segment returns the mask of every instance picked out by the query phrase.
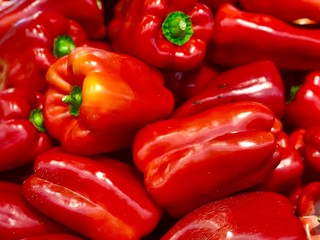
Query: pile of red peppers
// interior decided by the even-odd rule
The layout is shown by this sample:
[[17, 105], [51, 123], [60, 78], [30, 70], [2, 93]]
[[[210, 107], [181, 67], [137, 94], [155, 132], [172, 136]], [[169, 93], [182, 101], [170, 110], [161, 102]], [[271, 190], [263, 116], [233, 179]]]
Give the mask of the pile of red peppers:
[[247, 239], [264, 240], [276, 239], [315, 240], [320, 238], [320, 0], [156, 0], [0, 0], [0, 240], [103, 240], [159, 240]]

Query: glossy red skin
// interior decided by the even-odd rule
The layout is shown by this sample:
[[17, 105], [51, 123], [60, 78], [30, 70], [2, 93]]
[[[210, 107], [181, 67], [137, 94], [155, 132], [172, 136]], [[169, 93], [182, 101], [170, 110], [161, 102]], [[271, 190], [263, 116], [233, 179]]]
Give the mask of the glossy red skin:
[[215, 30], [212, 39], [211, 46], [208, 50], [208, 58], [212, 61], [223, 66], [232, 67], [245, 64], [264, 59], [269, 59], [277, 66], [279, 70], [303, 70], [318, 69], [320, 65], [318, 58], [320, 50], [319, 44], [320, 40], [320, 29], [307, 29], [295, 27], [272, 16], [258, 13], [254, 13], [243, 11], [230, 4], [224, 4], [219, 9], [215, 17]]
[[70, 0], [66, 1], [62, 0], [21, 0], [17, 1], [12, 1], [12, 4], [8, 4], [7, 6], [0, 8], [0, 36], [6, 33], [16, 22], [20, 20], [31, 16], [40, 12], [49, 11], [56, 11], [61, 13], [68, 18], [80, 23], [85, 29], [90, 38], [97, 39], [103, 39], [106, 35], [106, 28], [104, 24], [104, 9], [99, 9], [96, 0]]
[[149, 124], [140, 130], [136, 136], [133, 145], [133, 156], [134, 162], [138, 169], [143, 172], [145, 185], [156, 201], [161, 206], [173, 217], [180, 217], [205, 203], [219, 199], [253, 186], [261, 181], [277, 167], [281, 157], [277, 149], [276, 137], [271, 130], [276, 121], [271, 110], [258, 102], [240, 102], [222, 105], [189, 117], [164, 120]]
[[285, 99], [282, 79], [279, 72], [273, 63], [267, 60], [263, 60], [230, 69], [219, 74], [209, 82], [207, 84], [204, 89], [190, 98], [173, 112], [172, 117], [184, 117], [193, 115], [219, 105], [233, 102], [244, 101], [256, 101], [264, 104], [272, 110], [277, 118], [281, 118], [283, 114], [285, 106]]
[[287, 103], [285, 108], [284, 119], [283, 118], [284, 123], [290, 126], [298, 127], [303, 128], [307, 128], [319, 125], [320, 119], [320, 71], [312, 71], [308, 74], [306, 76], [302, 84], [294, 96], [292, 100]]
[[277, 142], [279, 147], [279, 151], [281, 155], [281, 160], [279, 164], [269, 176], [264, 180], [254, 187], [255, 190], [267, 191], [271, 191], [275, 192], [284, 193], [289, 189], [300, 184], [304, 169], [304, 164], [302, 158], [297, 150], [291, 145], [290, 145], [288, 136], [285, 132], [281, 131], [277, 138]]
[[[79, 47], [67, 56], [60, 59], [49, 68], [47, 78], [50, 86], [45, 96], [44, 109], [44, 119], [48, 131], [54, 138], [59, 139], [63, 148], [70, 152], [81, 154], [94, 154], [113, 151], [131, 146], [135, 133], [143, 126], [148, 123], [165, 118], [171, 113], [174, 106], [174, 101], [172, 93], [164, 87], [164, 81], [160, 72], [141, 61], [132, 57], [95, 48]], [[78, 117], [71, 115], [68, 104], [62, 102], [62, 98], [70, 93], [74, 84], [82, 88], [82, 102]]]
[[50, 135], [46, 132], [40, 132], [29, 120], [30, 113], [33, 109], [42, 108], [43, 96], [27, 89], [21, 88], [12, 88], [0, 91], [0, 141], [0, 154], [1, 158], [0, 165], [0, 171], [8, 170], [25, 165], [33, 163], [33, 162], [38, 154], [51, 148], [54, 143]]
[[188, 71], [178, 71], [167, 69], [163, 69], [162, 74], [164, 75], [165, 83], [166, 87], [173, 92], [176, 100], [174, 105], [178, 106], [184, 102], [188, 99], [197, 94], [215, 77], [219, 74], [220, 69], [217, 68], [219, 67], [211, 66], [208, 64], [203, 63], [200, 66]]
[[[71, 37], [77, 46], [90, 45], [88, 38], [86, 33], [80, 24], [67, 18], [58, 12], [46, 12], [34, 17], [25, 19], [14, 25], [0, 40], [0, 89], [18, 86], [32, 89], [43, 93], [47, 90], [46, 73], [48, 69], [57, 59], [53, 53], [54, 39], [62, 35], [67, 35]], [[103, 43], [99, 44], [102, 48]]]
[[308, 18], [314, 21], [320, 21], [320, 2], [317, 0], [297, 0], [293, 1], [287, 0], [258, 0], [260, 1], [252, 0], [239, 0], [239, 3], [242, 9], [249, 11], [258, 13], [262, 13], [274, 16], [285, 21], [291, 22], [303, 18]]
[[288, 136], [289, 138], [289, 144], [291, 145], [301, 154], [303, 153], [305, 146], [304, 137], [306, 130], [305, 128], [295, 128], [294, 130], [290, 132]]
[[85, 239], [74, 235], [64, 234], [47, 234], [49, 235], [45, 235], [29, 237], [21, 239], [19, 240], [83, 240]]
[[301, 222], [306, 232], [309, 239], [314, 240], [319, 239], [320, 235], [319, 227], [320, 225], [318, 220], [317, 220], [320, 213], [319, 205], [320, 201], [320, 182], [312, 182], [305, 185], [302, 189], [299, 196], [297, 203], [297, 212]]
[[66, 228], [50, 219], [44, 215], [27, 202], [24, 198], [22, 194], [22, 190], [21, 185], [4, 181], [0, 181], [0, 206], [1, 210], [0, 215], [0, 234], [2, 239], [10, 240], [14, 240], [23, 238], [52, 233], [64, 233], [68, 230]]
[[116, 160], [106, 158], [102, 159], [92, 159], [88, 158], [61, 152], [60, 150], [54, 150], [41, 154], [37, 159], [34, 166], [34, 174], [25, 180], [23, 187], [23, 193], [25, 197], [32, 205], [45, 214], [80, 234], [90, 239], [138, 239], [152, 231], [156, 226], [162, 214], [162, 210], [156, 205], [144, 186], [142, 176], [134, 167]]
[[[119, 0], [114, 11], [114, 17], [109, 24], [108, 31], [112, 47], [117, 51], [126, 53], [139, 58], [147, 63], [160, 68], [168, 68], [178, 70], [189, 70], [200, 65], [205, 56], [207, 44], [213, 32], [214, 23], [212, 14], [209, 8], [195, 0], [180, 1], [178, 0], [144, 1], [136, 0]], [[170, 42], [164, 37], [161, 27], [167, 15], [175, 11], [179, 11], [183, 12], [189, 16], [192, 22], [193, 30], [193, 34], [188, 42], [181, 46], [176, 45]]]
[[236, 5], [238, 2], [238, 0], [199, 0], [199, 2], [204, 4], [208, 6], [211, 10], [213, 13], [217, 13], [216, 12], [219, 8], [219, 7], [225, 3], [230, 3]]
[[306, 239], [305, 233], [298, 219], [293, 213], [293, 209], [290, 201], [282, 195], [272, 192], [250, 192], [226, 198], [206, 204], [195, 210], [176, 223], [160, 240], [176, 240], [181, 239], [185, 240], [198, 239], [248, 239], [252, 240], [257, 239], [291, 239], [302, 240]]

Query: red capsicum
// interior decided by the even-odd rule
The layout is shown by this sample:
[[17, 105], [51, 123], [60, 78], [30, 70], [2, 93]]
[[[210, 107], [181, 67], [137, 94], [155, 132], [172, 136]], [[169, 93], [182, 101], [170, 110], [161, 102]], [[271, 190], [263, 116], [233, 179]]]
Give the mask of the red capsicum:
[[288, 22], [293, 22], [296, 20], [306, 18], [316, 22], [320, 22], [320, 2], [317, 0], [297, 0], [293, 1], [289, 0], [258, 0], [260, 1], [252, 0], [239, 0], [239, 3], [242, 9], [253, 12], [257, 13], [261, 13], [268, 14]]
[[44, 125], [42, 109], [43, 97], [42, 95], [24, 88], [12, 88], [0, 91], [0, 143], [0, 154], [1, 158], [0, 165], [0, 171], [12, 169], [21, 166], [33, 163], [38, 154], [51, 148], [54, 143], [50, 135], [47, 133]]
[[0, 209], [1, 207], [0, 216], [0, 233], [1, 239], [10, 240], [14, 240], [29, 237], [47, 234], [54, 234], [71, 232], [70, 230], [54, 221], [46, 216], [36, 209], [30, 204], [25, 200], [22, 194], [22, 186], [19, 184], [2, 181], [0, 181]]
[[141, 59], [147, 63], [160, 68], [168, 68], [178, 70], [188, 70], [200, 65], [205, 55], [207, 44], [213, 32], [213, 17], [209, 8], [195, 0], [184, 0], [186, 1], [174, 0], [168, 1], [162, 0], [158, 1], [136, 0], [119, 0], [114, 10], [114, 17], [110, 22], [108, 26], [108, 31], [111, 43], [115, 50], [126, 53]]
[[48, 131], [54, 138], [59, 139], [63, 148], [70, 152], [81, 154], [94, 154], [113, 151], [131, 146], [134, 136], [139, 129], [146, 124], [167, 117], [172, 111], [174, 102], [172, 93], [164, 87], [164, 78], [158, 70], [131, 56], [111, 52], [96, 48], [84, 47], [78, 47], [68, 55], [57, 60], [48, 70], [47, 77], [49, 88], [45, 95], [44, 108], [44, 120]]
[[67, 234], [48, 234], [46, 235], [45, 235], [29, 237], [21, 239], [19, 240], [85, 240], [84, 238], [73, 235]]
[[80, 23], [85, 29], [90, 38], [95, 39], [103, 39], [106, 35], [106, 27], [104, 24], [104, 8], [103, 1], [97, 0], [70, 0], [66, 1], [62, 0], [20, 0], [18, 1], [9, 1], [13, 2], [0, 9], [0, 36], [4, 35], [14, 24], [22, 19], [37, 15], [38, 13], [43, 12], [54, 11], [59, 12], [68, 18]]
[[320, 71], [317, 70], [309, 72], [305, 77], [301, 85], [293, 85], [291, 88], [291, 96], [286, 105], [285, 110], [283, 121], [286, 125], [295, 127], [306, 128], [319, 125], [320, 121]]
[[268, 191], [272, 191], [282, 193], [286, 193], [288, 189], [293, 189], [297, 186], [300, 185], [304, 169], [304, 164], [302, 158], [297, 150], [290, 144], [288, 135], [283, 131], [281, 131], [277, 138], [278, 148], [279, 146], [279, 151], [281, 155], [281, 160], [278, 166], [262, 181], [257, 185], [253, 188], [256, 190]]
[[191, 70], [187, 71], [182, 71], [166, 69], [162, 70], [162, 74], [164, 75], [165, 83], [166, 87], [172, 91], [176, 99], [175, 104], [177, 107], [191, 97], [195, 95], [201, 91], [207, 84], [209, 82], [216, 76], [217, 76], [220, 71], [219, 67], [212, 66], [206, 63], [202, 63], [201, 65]]
[[315, 240], [320, 238], [320, 232], [319, 228], [320, 226], [319, 219], [320, 213], [319, 209], [320, 199], [320, 182], [316, 181], [317, 182], [312, 182], [303, 186], [299, 195], [297, 203], [297, 210], [298, 216], [304, 228], [306, 233], [309, 240]]
[[251, 192], [233, 196], [206, 204], [195, 210], [177, 222], [160, 240], [211, 239], [290, 239], [303, 240], [307, 239], [303, 228], [298, 219], [293, 213], [293, 208], [289, 200], [282, 195], [272, 192]]
[[180, 217], [184, 215], [205, 203], [219, 199], [256, 185], [275, 169], [281, 158], [277, 148], [276, 135], [281, 131], [272, 111], [262, 104], [255, 102], [238, 102], [221, 105], [195, 115], [183, 118], [173, 118], [152, 123], [140, 129], [134, 140], [133, 147], [133, 159], [137, 167], [144, 175], [145, 185], [156, 201], [161, 206], [173, 217]]
[[53, 219], [89, 239], [139, 239], [152, 231], [156, 226], [162, 214], [162, 210], [156, 205], [145, 188], [142, 176], [137, 169], [130, 165], [116, 160], [104, 157], [94, 158], [89, 158], [65, 153], [59, 149], [53, 149], [39, 155], [34, 165], [34, 174], [27, 178], [23, 184], [23, 195], [34, 207]]
[[272, 110], [277, 118], [281, 118], [284, 112], [285, 104], [284, 89], [280, 73], [272, 62], [267, 60], [263, 60], [233, 68], [219, 74], [206, 84], [203, 90], [191, 97], [173, 112], [172, 117], [183, 117], [192, 115], [222, 104], [240, 101], [256, 101], [264, 104]]
[[207, 52], [208, 58], [212, 61], [223, 66], [232, 67], [249, 63], [254, 61], [266, 59], [271, 60], [281, 70], [301, 70], [320, 69], [320, 63], [318, 57], [320, 53], [320, 29], [307, 29], [291, 25], [275, 17], [264, 14], [247, 12], [239, 9], [230, 4], [226, 3], [219, 8], [215, 16], [215, 28], [210, 47]]
[[[85, 45], [93, 45], [97, 42], [90, 42], [87, 37], [86, 33], [79, 23], [69, 19], [57, 12], [44, 12], [33, 18], [25, 19], [14, 25], [0, 40], [0, 88], [7, 88], [17, 86], [21, 86], [45, 93], [48, 86], [45, 78], [48, 67], [52, 64], [59, 58], [70, 53], [75, 47]], [[108, 44], [100, 42], [98, 47], [108, 49]]]

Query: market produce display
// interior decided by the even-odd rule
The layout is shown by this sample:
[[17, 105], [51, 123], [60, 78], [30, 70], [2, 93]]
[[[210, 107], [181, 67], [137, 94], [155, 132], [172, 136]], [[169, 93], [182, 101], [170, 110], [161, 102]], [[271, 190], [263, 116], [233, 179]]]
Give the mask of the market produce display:
[[316, 0], [179, 0], [69, 0], [0, 0], [0, 240], [38, 240], [51, 239], [74, 240], [101, 239], [132, 240], [275, 239], [315, 240], [320, 238], [320, 54], [320, 2]]

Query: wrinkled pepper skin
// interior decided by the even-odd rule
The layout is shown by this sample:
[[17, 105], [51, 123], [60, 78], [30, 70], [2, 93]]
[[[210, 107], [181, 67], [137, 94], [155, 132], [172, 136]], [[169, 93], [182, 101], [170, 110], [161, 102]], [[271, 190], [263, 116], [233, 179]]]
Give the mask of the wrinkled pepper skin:
[[143, 179], [138, 170], [128, 164], [115, 160], [107, 158], [92, 159], [62, 152], [60, 149], [54, 149], [40, 155], [37, 159], [34, 165], [34, 174], [25, 180], [23, 184], [23, 193], [26, 199], [36, 208], [48, 216], [89, 239], [138, 239], [152, 231], [156, 226], [162, 214], [162, 210], [156, 205], [145, 188], [143, 183]]
[[286, 193], [287, 189], [292, 189], [299, 185], [304, 171], [304, 164], [302, 158], [299, 153], [289, 142], [289, 138], [287, 134], [282, 130], [277, 137], [277, 141], [279, 149], [281, 156], [281, 160], [278, 166], [271, 173], [271, 174], [262, 181], [256, 186], [254, 188], [255, 190], [266, 191], [270, 191], [282, 193]]
[[307, 239], [304, 231], [298, 219], [293, 213], [292, 205], [288, 199], [282, 195], [272, 192], [251, 192], [233, 196], [209, 203], [195, 210], [176, 223], [160, 240], [171, 240], [218, 239], [290, 239], [303, 240]]
[[55, 138], [60, 140], [61, 145], [66, 151], [81, 154], [94, 154], [113, 151], [131, 146], [134, 136], [139, 129], [146, 124], [166, 117], [172, 112], [174, 105], [174, 99], [172, 93], [164, 87], [164, 79], [160, 72], [141, 61], [128, 55], [124, 55], [95, 48], [83, 47], [78, 47], [67, 56], [61, 58], [50, 67], [47, 74], [47, 79], [49, 83], [49, 89], [46, 93], [44, 104], [44, 119], [48, 132]]
[[315, 240], [320, 238], [320, 233], [319, 226], [320, 228], [319, 220], [320, 210], [319, 212], [320, 196], [320, 182], [312, 182], [303, 186], [298, 199], [297, 204], [297, 208], [298, 216], [304, 228], [306, 233], [309, 240]]
[[180, 217], [184, 215], [205, 203], [226, 197], [231, 194], [251, 187], [258, 183], [274, 170], [279, 163], [281, 157], [278, 151], [276, 140], [277, 131], [271, 128], [278, 124], [271, 110], [258, 102], [239, 102], [222, 105], [189, 117], [164, 120], [149, 124], [140, 130], [134, 139], [133, 148], [133, 159], [137, 167], [144, 175], [145, 185], [158, 204], [162, 207], [173, 217]]
[[12, 4], [7, 4], [7, 6], [0, 9], [0, 36], [4, 35], [14, 24], [22, 19], [32, 16], [36, 15], [40, 12], [44, 12], [53, 11], [59, 12], [68, 18], [80, 23], [85, 29], [87, 34], [89, 35], [90, 39], [103, 39], [106, 35], [106, 28], [104, 24], [104, 11], [102, 1], [98, 0], [70, 0], [66, 1], [62, 0], [21, 0], [17, 1], [12, 1]]
[[211, 43], [207, 53], [209, 59], [214, 62], [223, 66], [232, 67], [249, 63], [259, 60], [267, 59], [273, 61], [279, 70], [303, 70], [320, 69], [320, 63], [318, 59], [320, 51], [320, 29], [305, 29], [300, 27], [296, 27], [289, 24], [269, 15], [247, 12], [241, 10], [230, 4], [225, 4], [220, 7], [215, 16], [215, 28]]
[[296, 86], [294, 85], [291, 89], [291, 98], [286, 104], [284, 116], [283, 121], [286, 125], [298, 128], [308, 128], [319, 125], [320, 121], [320, 71], [316, 70], [310, 72], [305, 76], [304, 80], [301, 85]]
[[297, 0], [293, 1], [287, 0], [239, 0], [239, 5], [240, 3], [241, 8], [247, 11], [258, 13], [262, 13], [270, 15], [288, 22], [293, 22], [298, 19], [307, 18], [311, 20], [316, 22], [320, 22], [320, 2], [317, 0]]
[[193, 96], [175, 110], [172, 116], [175, 117], [183, 117], [190, 116], [222, 104], [241, 101], [256, 101], [261, 103], [270, 108], [278, 119], [282, 118], [285, 106], [285, 100], [283, 83], [279, 72], [273, 63], [267, 60], [263, 60], [237, 67], [226, 71], [219, 74], [206, 84], [203, 90]]
[[0, 206], [1, 210], [0, 215], [0, 233], [1, 239], [10, 240], [14, 240], [29, 237], [53, 233], [65, 233], [69, 230], [63, 226], [55, 222], [41, 213], [41, 212], [36, 209], [25, 200], [22, 194], [22, 190], [21, 185], [4, 181], [0, 181]]
[[0, 143], [0, 171], [10, 170], [22, 166], [33, 163], [38, 154], [51, 148], [54, 144], [52, 137], [47, 133], [43, 121], [42, 108], [43, 96], [27, 89], [21, 88], [12, 88], [0, 91]]
[[119, 0], [114, 10], [114, 17], [108, 25], [108, 32], [112, 47], [117, 51], [129, 54], [143, 60], [147, 63], [160, 68], [168, 68], [176, 70], [189, 70], [200, 65], [205, 56], [208, 42], [213, 32], [214, 24], [212, 13], [208, 7], [195, 0], [187, 0], [182, 2], [178, 0], [162, 0], [158, 1], [136, 0]]
[[[57, 12], [45, 12], [38, 15], [33, 18], [25, 19], [14, 25], [0, 40], [0, 89], [19, 86], [32, 89], [43, 93], [47, 90], [46, 73], [49, 67], [60, 57], [69, 54], [76, 46], [93, 45], [99, 43], [90, 42], [85, 31], [79, 23], [69, 19]], [[108, 48], [108, 45], [101, 42], [98, 46]]]

